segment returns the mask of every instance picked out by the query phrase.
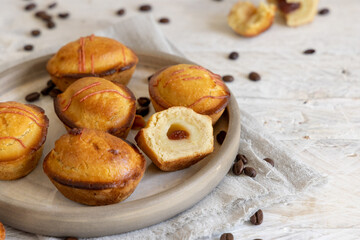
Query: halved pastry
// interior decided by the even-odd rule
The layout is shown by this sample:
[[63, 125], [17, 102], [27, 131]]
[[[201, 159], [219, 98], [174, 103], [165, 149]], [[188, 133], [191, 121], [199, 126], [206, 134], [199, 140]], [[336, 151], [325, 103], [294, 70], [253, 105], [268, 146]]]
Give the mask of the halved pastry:
[[58, 95], [54, 100], [55, 113], [64, 124], [68, 131], [73, 128], [91, 128], [106, 131], [118, 137], [126, 138], [135, 118], [136, 106], [135, 98], [132, 92], [125, 86], [116, 82], [112, 82], [102, 78], [89, 77], [80, 79], [69, 86], [64, 93]]
[[11, 180], [20, 178], [25, 176], [31, 172], [36, 167], [39, 160], [42, 155], [43, 145], [46, 139], [49, 121], [43, 109], [34, 105], [15, 102], [0, 102], [0, 128], [0, 180]]
[[43, 163], [43, 167], [44, 171], [56, 188], [66, 197], [71, 200], [88, 205], [106, 205], [119, 202], [127, 198], [135, 189], [143, 176], [145, 169], [145, 160], [143, 156], [134, 145], [130, 145], [121, 139], [102, 131], [91, 129], [72, 129], [70, 133], [62, 136], [55, 143], [55, 147], [46, 157]]
[[190, 108], [196, 112], [201, 114], [210, 116], [214, 125], [224, 111], [229, 101], [230, 93], [227, 87], [219, 75], [215, 74], [208, 70], [200, 66], [187, 64], [178, 64], [160, 70], [151, 77], [149, 84], [149, 92], [152, 103], [156, 111], [160, 111], [175, 106], [182, 106]]
[[85, 77], [100, 77], [117, 82], [125, 85], [129, 82], [138, 62], [138, 59], [134, 52], [121, 43], [113, 39], [91, 35], [87, 37], [82, 37], [78, 40], [69, 43], [61, 48], [47, 63], [47, 70], [56, 86], [62, 91], [65, 91], [69, 85], [78, 79]]
[[152, 161], [157, 167], [164, 171], [174, 171], [186, 168], [196, 163], [212, 152], [214, 148], [214, 142], [212, 122], [209, 116], [199, 114], [190, 108], [182, 107], [171, 107], [169, 109], [156, 113], [150, 117], [145, 128], [141, 129], [136, 136], [135, 139], [140, 148]]

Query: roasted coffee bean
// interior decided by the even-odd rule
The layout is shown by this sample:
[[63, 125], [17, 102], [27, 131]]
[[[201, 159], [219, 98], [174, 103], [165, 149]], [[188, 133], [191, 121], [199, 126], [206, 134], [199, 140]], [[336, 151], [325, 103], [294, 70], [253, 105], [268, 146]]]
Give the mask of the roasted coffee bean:
[[145, 4], [146, 5], [141, 5], [139, 8], [140, 11], [150, 11], [152, 9], [151, 5]]
[[231, 52], [228, 57], [229, 59], [234, 60], [238, 59], [239, 55], [238, 52]]
[[23, 8], [27, 11], [29, 11], [35, 8], [36, 8], [36, 4], [35, 3], [31, 3], [27, 5]]
[[255, 169], [251, 167], [245, 167], [244, 170], [244, 174], [248, 176], [253, 178], [256, 177], [257, 173]]
[[237, 175], [237, 176], [242, 174], [243, 173], [244, 165], [242, 161], [239, 161], [233, 164], [233, 169], [232, 169], [234, 174]]
[[241, 160], [242, 161], [244, 165], [248, 163], [248, 161], [245, 155], [239, 154], [237, 154], [235, 161], [237, 162]]
[[53, 86], [48, 86], [45, 88], [41, 90], [41, 94], [45, 96], [49, 95], [50, 91], [53, 90], [54, 86], [55, 88], [55, 85]]
[[232, 233], [223, 233], [220, 238], [220, 240], [234, 240], [234, 237]]
[[149, 107], [140, 107], [140, 108], [136, 110], [136, 114], [139, 115], [143, 116], [144, 117], [149, 113], [150, 109]]
[[270, 158], [266, 158], [263, 160], [267, 162], [271, 165], [272, 165], [273, 168], [274, 166], [274, 161]]
[[226, 75], [222, 77], [222, 80], [225, 82], [230, 82], [234, 81], [234, 77], [231, 75]]
[[310, 55], [310, 54], [314, 54], [316, 52], [315, 49], [308, 49], [304, 51], [303, 54]]
[[46, 25], [47, 27], [47, 28], [51, 29], [55, 28], [56, 24], [52, 21], [48, 21]]
[[68, 18], [70, 14], [68, 13], [60, 13], [59, 12], [58, 17], [64, 19]]
[[82, 129], [76, 128], [74, 128], [70, 130], [69, 133], [71, 135], [75, 135], [73, 136], [80, 135], [82, 133]]
[[61, 90], [54, 88], [56, 89], [52, 89], [49, 93], [49, 97], [50, 95], [53, 99], [54, 98], [59, 94], [63, 93], [62, 92]]
[[35, 37], [40, 35], [41, 33], [41, 31], [37, 29], [31, 31], [31, 35]]
[[216, 137], [218, 143], [221, 145], [224, 141], [226, 137], [226, 133], [227, 135], [226, 131], [223, 131], [223, 130], [219, 132]]
[[141, 107], [145, 107], [149, 106], [150, 102], [150, 99], [146, 97], [141, 97], [137, 99], [138, 102]]
[[123, 9], [120, 9], [115, 13], [119, 16], [121, 16], [125, 14], [125, 9], [121, 8]]
[[320, 15], [326, 15], [331, 11], [327, 8], [324, 8], [318, 11], [319, 16]]
[[261, 209], [259, 209], [254, 215], [250, 217], [250, 222], [255, 225], [260, 225], [263, 221], [263, 213]]
[[57, 6], [57, 3], [55, 2], [53, 3], [48, 5], [48, 8], [51, 9]]
[[35, 92], [28, 94], [25, 98], [25, 100], [29, 102], [33, 102], [39, 99], [40, 95], [40, 93], [36, 92]]
[[32, 46], [34, 45], [28, 44], [24, 46], [24, 50], [27, 51], [32, 51], [34, 47]]
[[257, 81], [261, 80], [261, 76], [256, 72], [250, 72], [248, 76], [249, 79], [253, 81]]
[[35, 14], [36, 17], [41, 18], [47, 15], [48, 14], [44, 11], [37, 11]]
[[163, 17], [165, 18], [160, 18], [159, 21], [159, 23], [164, 23], [165, 24], [170, 22], [169, 18]]
[[55, 87], [55, 85], [51, 79], [49, 81], [48, 79], [47, 86], [51, 86]]

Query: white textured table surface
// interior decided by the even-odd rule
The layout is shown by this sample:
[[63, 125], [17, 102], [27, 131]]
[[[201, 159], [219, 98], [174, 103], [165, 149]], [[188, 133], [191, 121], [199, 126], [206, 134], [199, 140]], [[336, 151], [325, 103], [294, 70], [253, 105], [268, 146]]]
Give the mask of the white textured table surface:
[[[321, 0], [319, 8], [328, 7], [331, 14], [324, 16], [317, 16], [312, 24], [297, 28], [287, 28], [279, 18], [268, 31], [257, 37], [249, 39], [242, 38], [233, 33], [226, 23], [226, 17], [229, 10], [236, 1], [224, 0], [219, 2], [211, 0], [133, 1], [129, 0], [81, 1], [62, 0], [50, 13], [68, 11], [72, 14], [68, 20], [56, 20], [57, 28], [50, 30], [46, 29], [41, 22], [33, 17], [34, 11], [26, 12], [22, 9], [26, 4], [35, 1], [7, 0], [0, 0], [0, 64], [14, 61], [55, 45], [60, 45], [108, 26], [130, 16], [150, 13], [140, 13], [137, 9], [142, 3], [150, 3], [154, 9], [150, 12], [155, 18], [168, 17], [171, 23], [160, 25], [166, 36], [192, 60], [222, 75], [229, 74], [235, 76], [235, 81], [227, 84], [236, 97], [240, 107], [255, 116], [264, 127], [291, 149], [303, 155], [305, 162], [329, 177], [329, 183], [314, 193], [302, 197], [288, 204], [278, 205], [264, 209], [264, 223], [258, 226], [247, 224], [234, 231], [235, 239], [360, 239], [360, 233], [360, 98], [360, 27], [359, 23], [360, 0]], [[246, 76], [251, 70], [261, 74], [262, 80], [258, 82], [249, 81]], [[235, 61], [228, 60], [227, 55], [232, 51], [238, 51], [241, 57]], [[21, 49], [25, 43], [35, 44], [34, 52], [25, 52]], [[29, 31], [37, 28], [43, 32], [39, 38], [30, 37]], [[38, 11], [54, 1], [37, 0]], [[303, 49], [314, 48], [317, 52], [313, 55], [302, 55]], [[115, 15], [115, 11], [121, 8], [126, 8], [126, 14], [120, 17]]]

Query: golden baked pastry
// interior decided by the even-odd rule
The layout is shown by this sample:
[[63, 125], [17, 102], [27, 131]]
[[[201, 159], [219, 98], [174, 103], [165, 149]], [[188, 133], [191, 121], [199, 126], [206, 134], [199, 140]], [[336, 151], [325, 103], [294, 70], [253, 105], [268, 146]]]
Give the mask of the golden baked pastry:
[[5, 229], [2, 223], [0, 221], [0, 240], [5, 240], [5, 238], [6, 234]]
[[69, 86], [64, 93], [58, 95], [54, 100], [54, 105], [56, 114], [64, 124], [68, 130], [75, 128], [91, 128], [106, 131], [118, 137], [126, 138], [135, 118], [136, 106], [136, 100], [132, 92], [124, 85], [101, 78], [90, 77], [80, 79]]
[[175, 106], [183, 106], [191, 108], [198, 113], [210, 116], [212, 119], [213, 125], [219, 119], [228, 103], [230, 95], [230, 93], [227, 87], [221, 79], [221, 77], [200, 66], [185, 64], [178, 64], [160, 70], [151, 77], [149, 84], [149, 92], [152, 103], [156, 111], [160, 111]]
[[46, 157], [43, 163], [43, 167], [44, 171], [54, 185], [63, 195], [71, 200], [88, 205], [106, 205], [119, 202], [127, 198], [135, 189], [144, 174], [145, 168], [145, 159], [134, 145], [130, 145], [121, 139], [102, 131], [91, 129], [73, 129], [69, 133], [62, 136], [55, 143], [55, 147]]
[[245, 37], [253, 37], [258, 35], [268, 29], [272, 25], [276, 10], [276, 6], [273, 4], [266, 4], [261, 2], [258, 8], [253, 4], [249, 2], [245, 2], [239, 1], [232, 7], [228, 16], [228, 25], [237, 33]]
[[212, 152], [214, 148], [214, 142], [212, 122], [209, 116], [199, 114], [189, 108], [183, 107], [172, 107], [164, 111], [158, 112], [151, 116], [145, 128], [141, 129], [135, 137], [137, 144], [140, 148], [152, 161], [157, 167], [164, 171], [174, 171], [186, 168], [196, 163]]
[[117, 82], [125, 85], [129, 82], [138, 62], [138, 59], [134, 52], [119, 42], [113, 39], [91, 35], [87, 37], [82, 37], [78, 40], [69, 43], [62, 47], [47, 63], [47, 70], [56, 86], [63, 92], [72, 83], [78, 79], [85, 77], [100, 77]]
[[23, 177], [31, 172], [36, 166], [42, 154], [43, 146], [46, 138], [49, 120], [45, 114], [43, 109], [34, 105], [15, 102], [1, 102], [0, 107], [0, 180], [11, 180]]

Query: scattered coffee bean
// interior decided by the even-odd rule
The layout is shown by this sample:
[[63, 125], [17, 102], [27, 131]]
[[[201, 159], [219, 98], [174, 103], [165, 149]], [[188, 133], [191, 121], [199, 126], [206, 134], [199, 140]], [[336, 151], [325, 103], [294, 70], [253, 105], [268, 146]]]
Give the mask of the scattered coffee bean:
[[60, 13], [59, 12], [58, 17], [64, 19], [68, 18], [70, 14], [68, 13]]
[[304, 51], [303, 54], [309, 55], [310, 54], [314, 54], [316, 52], [315, 49], [308, 49]]
[[248, 160], [245, 155], [239, 154], [237, 154], [235, 161], [237, 162], [241, 160], [245, 166], [248, 162]]
[[41, 94], [45, 96], [50, 95], [48, 94], [52, 91], [55, 86], [47, 86], [47, 87], [41, 90]]
[[31, 35], [35, 37], [40, 35], [41, 33], [41, 31], [37, 29], [31, 31]]
[[57, 3], [55, 2], [53, 3], [48, 5], [48, 8], [51, 9], [57, 6]]
[[138, 102], [141, 107], [145, 107], [149, 106], [150, 102], [150, 99], [146, 97], [141, 97], [137, 99]]
[[232, 233], [223, 233], [220, 238], [220, 240], [234, 240], [234, 237]]
[[151, 5], [145, 4], [146, 5], [141, 5], [139, 8], [140, 11], [150, 11], [152, 9]]
[[153, 75], [151, 75], [147, 78], [148, 80], [149, 82], [150, 80]]
[[226, 133], [227, 135], [226, 131], [223, 131], [223, 130], [219, 132], [216, 137], [218, 143], [221, 145], [224, 141], [226, 137]]
[[160, 17], [159, 22], [162, 23], [166, 24], [170, 22], [169, 18], [167, 18], [163, 17], [165, 18], [161, 18]]
[[41, 18], [47, 15], [48, 14], [44, 11], [37, 11], [35, 14], [36, 17]]
[[27, 51], [32, 51], [34, 47], [33, 46], [33, 45], [28, 44], [24, 46], [24, 50]]
[[55, 86], [54, 82], [50, 79], [49, 81], [48, 79], [47, 86], [51, 86], [55, 87]]
[[55, 98], [57, 95], [62, 93], [62, 91], [58, 89], [54, 88], [56, 89], [52, 89], [49, 93], [49, 96], [53, 98]]
[[270, 158], [266, 158], [263, 160], [267, 162], [271, 165], [272, 165], [273, 168], [274, 166], [274, 161]]
[[222, 80], [225, 82], [230, 82], [234, 81], [234, 77], [231, 75], [226, 75], [222, 77]]
[[244, 174], [248, 176], [253, 178], [256, 177], [257, 173], [255, 169], [251, 167], [245, 167], [244, 170]]
[[141, 107], [137, 109], [136, 112], [137, 115], [140, 115], [144, 117], [149, 113], [150, 109], [149, 107]]
[[257, 81], [261, 80], [261, 76], [256, 72], [250, 72], [248, 76], [249, 79], [253, 81]]
[[244, 165], [242, 161], [237, 161], [239, 162], [234, 163], [233, 168], [233, 170], [232, 168], [234, 174], [237, 176], [241, 175], [242, 174], [244, 169]]
[[229, 59], [234, 60], [238, 59], [239, 55], [238, 52], [231, 52], [228, 57]]
[[259, 209], [254, 215], [250, 217], [250, 222], [255, 225], [260, 225], [263, 221], [263, 213], [261, 209]]
[[324, 8], [318, 11], [319, 16], [320, 15], [326, 15], [331, 11], [327, 8]]
[[46, 25], [48, 29], [52, 29], [55, 28], [56, 24], [52, 21], [48, 21]]
[[36, 4], [35, 3], [31, 3], [27, 5], [23, 8], [27, 11], [29, 11], [35, 8], [36, 8]]
[[123, 9], [120, 9], [115, 13], [119, 16], [121, 16], [125, 14], [125, 9], [121, 8]]
[[29, 102], [33, 102], [39, 99], [40, 95], [40, 93], [36, 92], [35, 92], [28, 94], [25, 98], [25, 100]]

